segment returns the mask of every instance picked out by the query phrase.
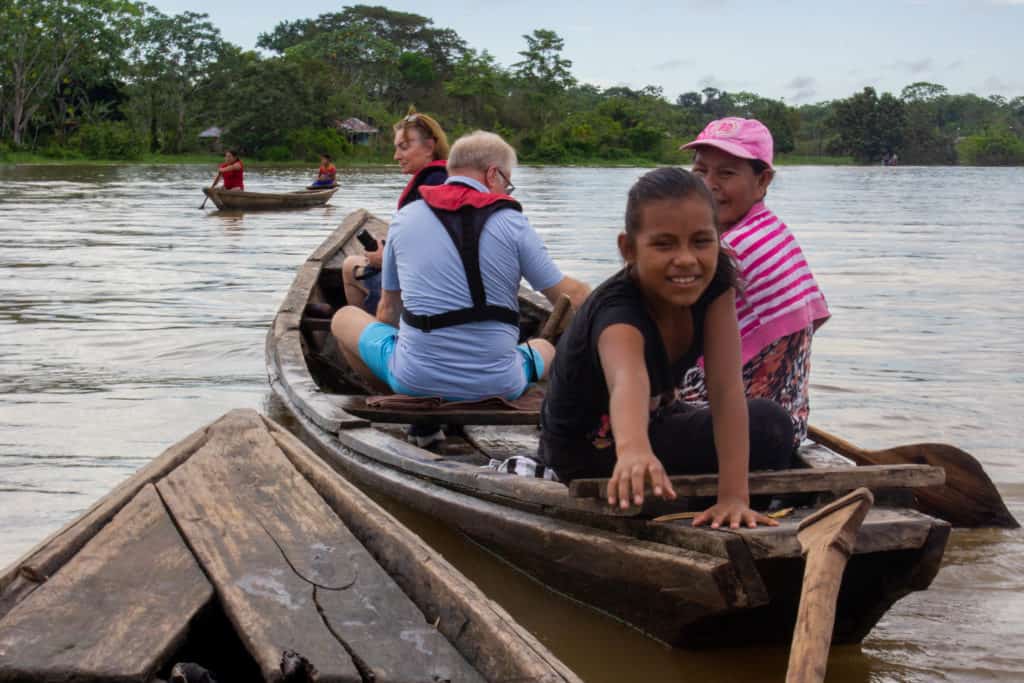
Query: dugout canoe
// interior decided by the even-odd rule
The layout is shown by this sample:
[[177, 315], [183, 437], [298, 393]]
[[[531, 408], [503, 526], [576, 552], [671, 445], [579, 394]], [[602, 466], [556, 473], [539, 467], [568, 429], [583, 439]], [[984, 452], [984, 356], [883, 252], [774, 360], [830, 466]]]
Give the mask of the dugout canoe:
[[199, 430], [157, 457], [74, 521], [0, 574], [0, 682], [209, 680], [202, 677], [176, 678], [181, 667], [210, 672], [219, 683], [257, 680], [382, 682], [465, 681], [579, 683], [579, 679], [505, 612], [421, 540], [329, 467], [286, 430], [251, 410], [238, 410]]
[[[328, 314], [345, 302], [340, 265], [347, 255], [361, 253], [355, 234], [364, 227], [380, 239], [386, 235], [386, 224], [363, 210], [349, 215], [300, 267], [266, 337], [266, 360], [271, 387], [296, 422], [305, 442], [332, 467], [362, 487], [382, 493], [462, 531], [550, 587], [616, 617], [669, 644], [689, 648], [788, 642], [797, 614], [803, 568], [797, 529], [799, 522], [838, 494], [866, 485], [880, 501], [863, 524], [840, 591], [833, 640], [840, 643], [860, 642], [895, 601], [930, 584], [940, 565], [950, 528], [947, 523], [906, 508], [912, 487], [934, 485], [942, 480], [942, 469], [916, 465], [857, 469], [821, 450], [803, 455], [806, 470], [751, 474], [751, 492], [800, 494], [805, 504], [774, 527], [734, 530], [694, 529], [688, 519], [658, 518], [715, 491], [715, 477], [674, 477], [676, 489], [689, 497], [672, 506], [656, 500], [626, 514], [601, 502], [601, 481], [560, 483], [502, 473], [485, 467], [489, 461], [537, 452], [537, 413], [448, 408], [427, 415], [463, 429], [438, 451], [423, 450], [403, 440], [405, 425], [426, 415], [421, 411], [385, 410], [368, 406], [363, 385], [345, 364], [330, 333]], [[519, 298], [522, 338], [536, 335], [551, 308], [543, 297], [522, 289]]]
[[203, 188], [204, 194], [213, 201], [217, 209], [224, 210], [274, 210], [297, 209], [325, 205], [339, 188], [335, 187], [315, 190], [305, 189], [291, 192], [279, 193], [226, 190], [222, 188]]

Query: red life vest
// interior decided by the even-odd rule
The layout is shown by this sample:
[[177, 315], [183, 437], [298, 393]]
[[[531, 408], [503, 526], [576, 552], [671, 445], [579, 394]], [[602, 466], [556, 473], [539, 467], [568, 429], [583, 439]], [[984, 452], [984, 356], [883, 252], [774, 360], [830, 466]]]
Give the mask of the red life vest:
[[462, 183], [454, 182], [438, 186], [424, 186], [420, 188], [421, 196], [442, 224], [455, 245], [464, 269], [473, 303], [471, 307], [453, 310], [433, 315], [418, 315], [403, 309], [402, 319], [405, 323], [424, 331], [479, 321], [497, 321], [518, 327], [519, 311], [501, 306], [487, 304], [484, 286], [480, 269], [479, 254], [480, 237], [487, 221], [496, 211], [507, 208], [522, 212], [521, 204], [507, 195], [482, 192]]
[[335, 165], [331, 164], [329, 166], [325, 166], [321, 165], [318, 171], [318, 175], [327, 176], [330, 180], [334, 181], [336, 177], [336, 172], [337, 170]]
[[445, 170], [445, 179], [447, 178], [446, 165], [446, 160], [436, 160], [431, 162], [414, 174], [407, 184], [398, 201], [398, 209], [403, 208], [407, 204], [422, 198], [418, 191], [428, 177], [437, 173], [437, 169], [441, 169]]
[[[223, 180], [223, 185], [226, 190], [235, 189], [244, 190], [244, 184], [243, 177], [244, 167], [240, 159], [235, 162], [221, 164], [219, 167]], [[233, 165], [233, 163], [238, 163], [240, 169], [229, 171], [222, 170], [228, 166]]]

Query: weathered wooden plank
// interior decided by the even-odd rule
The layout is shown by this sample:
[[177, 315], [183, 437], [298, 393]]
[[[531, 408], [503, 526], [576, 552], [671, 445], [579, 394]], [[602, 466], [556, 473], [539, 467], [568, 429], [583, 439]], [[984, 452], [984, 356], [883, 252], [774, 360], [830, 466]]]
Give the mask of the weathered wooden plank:
[[348, 412], [375, 422], [408, 424], [425, 419], [435, 418], [447, 424], [504, 425], [537, 425], [539, 421], [539, 410], [515, 410], [507, 408], [485, 409], [460, 406], [445, 406], [424, 410], [376, 407], [367, 405], [365, 396], [355, 395], [338, 396], [343, 408]]
[[797, 451], [797, 458], [807, 467], [819, 469], [824, 468], [849, 467], [856, 466], [856, 463], [850, 459], [835, 453], [822, 446], [812, 443], [805, 442]]
[[[671, 548], [605, 531], [504, 507], [500, 509], [501, 524], [483, 513], [484, 509], [494, 507], [492, 503], [465, 496], [458, 503], [466, 506], [466, 512], [458, 516], [457, 525], [478, 538], [488, 538], [495, 534], [512, 534], [532, 544], [531, 553], [546, 548], [543, 554], [550, 554], [552, 561], [592, 572], [596, 571], [606, 578], [661, 586], [669, 586], [701, 604], [723, 605], [721, 586], [711, 578], [714, 573], [730, 571], [727, 560], [684, 548]], [[402, 443], [385, 434], [370, 430], [347, 430], [339, 433], [338, 439], [349, 443], [372, 459], [382, 458], [389, 445], [396, 449], [404, 448]], [[404, 465], [405, 477], [420, 470], [437, 475], [438, 468], [427, 462], [418, 462], [399, 456], [391, 459], [392, 464]], [[493, 475], [497, 479], [508, 482], [508, 498], [528, 479], [511, 475]], [[476, 480], [468, 478], [475, 468], [459, 464], [448, 469], [454, 470], [470, 484]], [[637, 577], [634, 569], [639, 566], [644, 566], [643, 577]], [[562, 492], [561, 498], [569, 500]]]
[[345, 410], [345, 397], [326, 394], [322, 392], [311, 377], [302, 351], [301, 334], [297, 329], [288, 329], [272, 341], [268, 337], [268, 344], [274, 344], [268, 352], [274, 354], [274, 358], [279, 375], [280, 382], [302, 412], [322, 428], [332, 433], [342, 429], [369, 426], [369, 420], [353, 415]]
[[556, 507], [569, 511], [610, 516], [637, 516], [641, 511], [634, 508], [624, 511], [598, 500], [568, 497], [566, 486], [558, 483], [502, 473], [459, 462], [448, 461], [425, 450], [400, 440], [385, 432], [372, 428], [341, 430], [337, 435], [341, 442], [376, 460], [415, 475], [431, 479], [456, 489], [466, 491], [496, 501], [520, 507]]
[[516, 621], [435, 551], [327, 465], [284, 428], [264, 418], [275, 439], [292, 463], [314, 487], [376, 559], [389, 572], [423, 612], [428, 622], [437, 622], [437, 627], [488, 680], [514, 680], [550, 682], [577, 681], [577, 677]]
[[[935, 523], [933, 519], [911, 510], [896, 508], [877, 507], [871, 509], [859, 531], [854, 549], [855, 555], [896, 550], [915, 549], [922, 546]], [[742, 537], [756, 559], [800, 556], [801, 550], [796, 534], [796, 528], [803, 519], [814, 513], [815, 509], [799, 509], [792, 515], [779, 519], [778, 527], [760, 526], [754, 529], [744, 528], [724, 531]]]
[[302, 313], [313, 289], [316, 285], [319, 279], [322, 264], [318, 261], [309, 260], [301, 265], [280, 307], [278, 312]]
[[359, 209], [347, 215], [339, 226], [334, 231], [312, 254], [308, 260], [313, 261], [322, 261], [330, 259], [344, 243], [348, 241], [373, 215], [363, 209]]
[[167, 514], [152, 484], [145, 486], [119, 513], [46, 583], [18, 605], [0, 623], [0, 681], [30, 680], [43, 681], [148, 681], [181, 644], [191, 619], [213, 596], [213, 590]]
[[467, 425], [464, 429], [467, 440], [488, 457], [493, 459], [502, 460], [515, 456], [536, 457], [538, 449], [540, 430], [535, 426], [511, 426]]
[[0, 617], [7, 613], [13, 606], [33, 591], [80, 549], [100, 529], [147, 484], [163, 476], [189, 457], [207, 439], [205, 426], [166, 450], [94, 504], [81, 516], [47, 538], [21, 558], [6, 569], [0, 577]]
[[[893, 465], [821, 469], [805, 469], [751, 472], [749, 476], [749, 490], [751, 495], [831, 491], [844, 492], [860, 487], [873, 488], [909, 488], [931, 486], [943, 483], [945, 475], [941, 468], [919, 465]], [[717, 475], [710, 475], [671, 476], [671, 481], [677, 494], [683, 496], [715, 496], [718, 489]], [[573, 480], [569, 486], [569, 495], [575, 497], [606, 498], [607, 478], [588, 478]]]
[[424, 617], [383, 571], [305, 479], [288, 462], [257, 413], [236, 410], [211, 433], [208, 443], [185, 464], [157, 485], [212, 582], [240, 636], [268, 680], [279, 674], [281, 652], [291, 649], [305, 656], [320, 671], [321, 680], [359, 680], [369, 674], [379, 681], [431, 680], [432, 676], [471, 681], [476, 674], [447, 641], [424, 621]]
[[[768, 599], [764, 583], [756, 573], [737, 572], [736, 562], [725, 554], [714, 555], [685, 548], [682, 554], [662, 543], [648, 542], [609, 530], [548, 516], [552, 511], [503, 505], [470, 495], [390, 467], [379, 466], [378, 461], [340, 443], [339, 437], [326, 435], [299, 414], [295, 422], [313, 449], [349, 480], [397, 500], [458, 529], [501, 554], [545, 584], [636, 625], [666, 642], [677, 643], [682, 632], [709, 616], [721, 614], [721, 608], [705, 604], [709, 598], [730, 610], [765, 605]], [[595, 522], [633, 527], [644, 524], [643, 520], [587, 515], [588, 524]], [[723, 534], [723, 549], [737, 548], [749, 558], [749, 551], [741, 539]], [[703, 567], [687, 558], [700, 558], [709, 563]], [[699, 530], [705, 539], [716, 535], [704, 530]]]

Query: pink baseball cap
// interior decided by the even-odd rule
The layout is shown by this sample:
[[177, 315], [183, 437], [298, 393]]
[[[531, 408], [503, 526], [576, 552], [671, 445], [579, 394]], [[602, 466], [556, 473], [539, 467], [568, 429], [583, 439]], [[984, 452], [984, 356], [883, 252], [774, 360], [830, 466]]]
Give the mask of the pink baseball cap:
[[768, 128], [758, 120], [735, 117], [728, 117], [713, 121], [707, 125], [694, 141], [680, 147], [681, 150], [705, 146], [714, 147], [739, 158], [760, 160], [772, 167], [773, 155], [773, 138]]

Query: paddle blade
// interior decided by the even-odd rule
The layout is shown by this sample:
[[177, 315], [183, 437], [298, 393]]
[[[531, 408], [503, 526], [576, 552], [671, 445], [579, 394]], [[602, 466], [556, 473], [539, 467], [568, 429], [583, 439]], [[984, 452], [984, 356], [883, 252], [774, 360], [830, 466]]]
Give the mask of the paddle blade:
[[1009, 511], [994, 484], [977, 460], [967, 452], [949, 444], [924, 443], [901, 446], [884, 450], [869, 452], [902, 463], [918, 463], [942, 467], [946, 473], [945, 485], [915, 489], [913, 493], [917, 509], [927, 514], [945, 519], [956, 527], [986, 527], [1019, 528], [1020, 524]]
[[921, 443], [871, 451], [863, 449], [811, 425], [808, 430], [809, 438], [831, 450], [853, 460], [859, 465], [924, 464], [943, 468], [947, 474], [945, 484], [938, 486], [914, 489], [915, 507], [925, 513], [945, 520], [957, 527], [986, 527], [1019, 528], [1020, 524], [1009, 511], [995, 486], [976, 458], [955, 446], [938, 443]]

